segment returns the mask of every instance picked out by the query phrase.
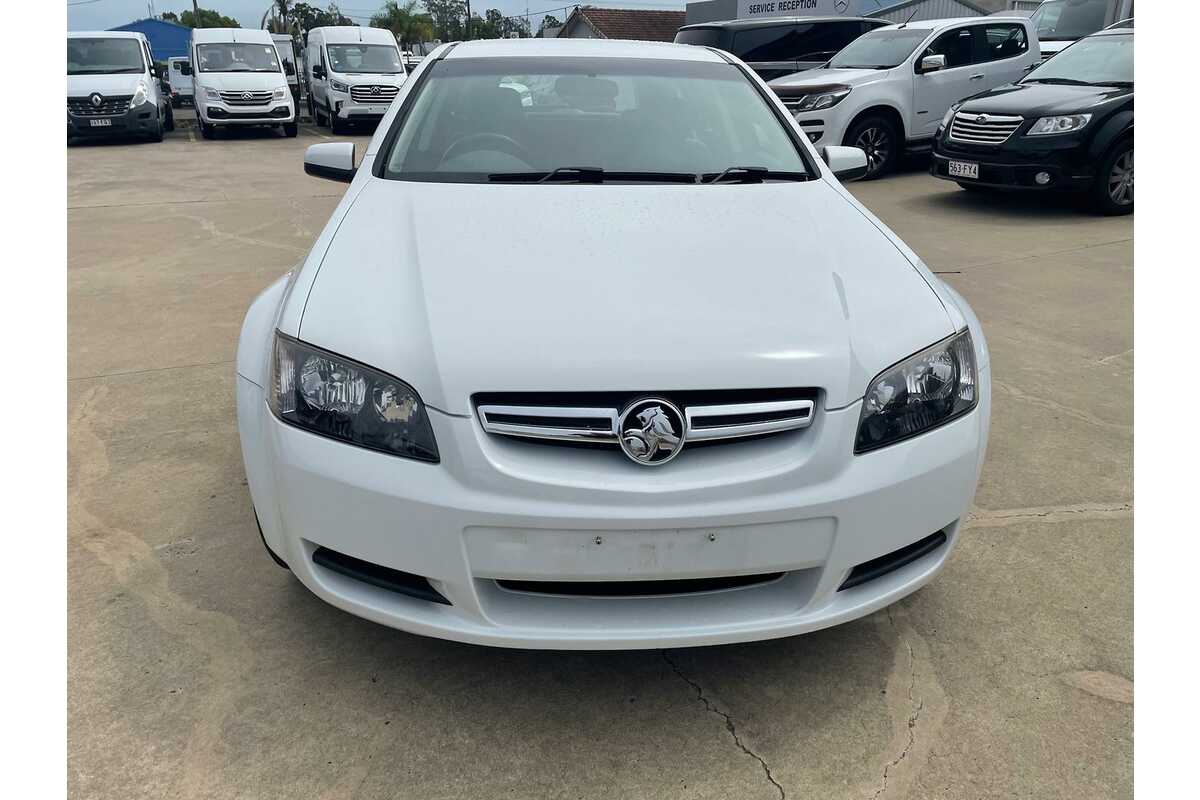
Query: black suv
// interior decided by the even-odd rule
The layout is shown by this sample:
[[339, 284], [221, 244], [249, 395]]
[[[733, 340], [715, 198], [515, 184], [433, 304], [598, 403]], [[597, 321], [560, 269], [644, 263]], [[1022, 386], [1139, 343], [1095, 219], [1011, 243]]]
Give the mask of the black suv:
[[1134, 208], [1134, 32], [1132, 27], [1114, 27], [1077, 41], [1018, 81], [967, 99], [949, 110], [937, 131], [930, 171], [936, 177], [954, 181], [969, 190], [994, 189], [1052, 190], [1085, 192], [1100, 213], [1129, 214]]
[[888, 21], [861, 17], [799, 17], [752, 20], [738, 20], [695, 24], [680, 27], [674, 40], [678, 43], [713, 47], [729, 52], [743, 61], [766, 80], [821, 66], [852, 41], [868, 31], [890, 24]]

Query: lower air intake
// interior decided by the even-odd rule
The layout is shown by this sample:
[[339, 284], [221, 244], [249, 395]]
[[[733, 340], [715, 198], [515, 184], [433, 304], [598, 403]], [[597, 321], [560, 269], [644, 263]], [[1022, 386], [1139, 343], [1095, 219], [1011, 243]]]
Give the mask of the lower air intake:
[[683, 595], [749, 587], [763, 584], [782, 578], [784, 573], [771, 573], [754, 575], [670, 580], [549, 582], [543, 581], [497, 580], [499, 587], [512, 591], [563, 596], [588, 597], [641, 597]]
[[946, 543], [947, 537], [944, 531], [939, 531], [931, 535], [911, 544], [880, 557], [855, 566], [839, 588], [839, 591], [851, 588], [883, 576], [917, 560], [933, 552]]
[[312, 554], [312, 559], [315, 564], [342, 575], [380, 588], [426, 601], [450, 605], [449, 601], [442, 595], [423, 577], [375, 564], [321, 547]]

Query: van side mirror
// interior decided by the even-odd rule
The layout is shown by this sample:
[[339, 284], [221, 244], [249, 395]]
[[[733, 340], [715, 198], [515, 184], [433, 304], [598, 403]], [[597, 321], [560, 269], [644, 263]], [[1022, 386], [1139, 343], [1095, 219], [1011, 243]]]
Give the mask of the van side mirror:
[[304, 159], [304, 170], [306, 174], [321, 178], [350, 183], [356, 174], [355, 159], [355, 145], [351, 142], [318, 143], [308, 147]]
[[932, 72], [939, 71], [946, 68], [947, 62], [946, 56], [942, 54], [924, 56], [921, 60], [919, 65], [918, 72], [922, 74]]
[[829, 145], [822, 149], [822, 157], [836, 177], [843, 182], [855, 180], [866, 175], [868, 171], [868, 160], [865, 151], [858, 147], [838, 146]]
[[325, 69], [319, 64], [314, 64], [312, 67], [312, 77], [318, 79], [325, 79]]
[[180, 64], [180, 70], [183, 75], [188, 76], [192, 74], [190, 63], [185, 62]]

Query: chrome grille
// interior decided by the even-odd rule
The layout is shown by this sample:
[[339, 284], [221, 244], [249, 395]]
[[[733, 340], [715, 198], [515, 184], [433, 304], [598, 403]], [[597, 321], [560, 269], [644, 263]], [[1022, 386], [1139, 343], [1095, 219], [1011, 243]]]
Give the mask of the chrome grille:
[[998, 145], [1006, 141], [1020, 126], [1024, 120], [1018, 116], [1004, 116], [958, 111], [951, 122], [950, 138], [960, 142], [981, 145]]
[[108, 116], [124, 114], [129, 109], [132, 95], [126, 95], [101, 97], [100, 105], [95, 105], [92, 101], [92, 95], [80, 97], [67, 97], [67, 104], [69, 113], [75, 116]]
[[359, 86], [352, 86], [350, 92], [353, 101], [359, 103], [390, 103], [395, 97], [398, 91], [398, 87], [379, 85], [363, 85]]
[[231, 106], [259, 106], [267, 104], [272, 100], [272, 91], [221, 91], [220, 94], [222, 101]]
[[[547, 441], [609, 444], [615, 446], [619, 443], [618, 419], [629, 402], [570, 405], [507, 404], [495, 402], [480, 402], [476, 410], [484, 430], [490, 434]], [[796, 396], [780, 399], [750, 399], [740, 402], [708, 403], [701, 394], [694, 403], [680, 402], [686, 421], [686, 442], [725, 440], [781, 433], [808, 427], [813, 421], [815, 406], [812, 392], [804, 392], [808, 397]], [[628, 400], [635, 400], [639, 395], [631, 395]]]

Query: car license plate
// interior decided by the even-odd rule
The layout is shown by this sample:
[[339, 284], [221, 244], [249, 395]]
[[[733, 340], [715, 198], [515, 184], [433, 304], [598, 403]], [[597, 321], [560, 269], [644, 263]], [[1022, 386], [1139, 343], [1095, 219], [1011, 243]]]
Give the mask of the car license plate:
[[948, 167], [948, 173], [950, 177], [961, 177], [975, 179], [979, 178], [979, 163], [966, 162], [951, 160]]
[[102, 119], [93, 119], [89, 120], [90, 126], [93, 127], [104, 127], [113, 125], [111, 119], [104, 118]]

